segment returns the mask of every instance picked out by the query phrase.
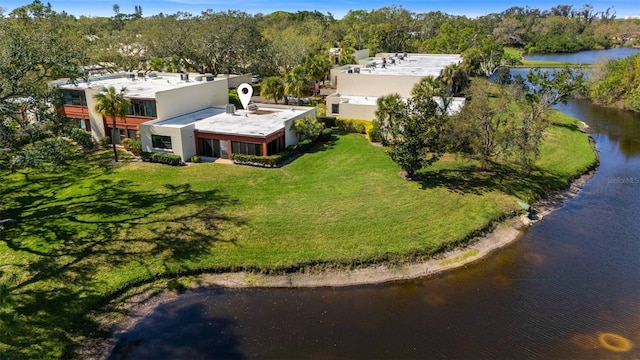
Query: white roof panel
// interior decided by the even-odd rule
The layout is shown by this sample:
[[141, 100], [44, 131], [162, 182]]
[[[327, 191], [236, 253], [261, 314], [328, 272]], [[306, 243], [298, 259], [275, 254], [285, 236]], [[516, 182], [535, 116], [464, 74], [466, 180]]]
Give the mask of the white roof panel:
[[261, 107], [256, 111], [236, 110], [235, 114], [227, 114], [223, 108], [209, 108], [184, 115], [161, 121], [154, 123], [154, 126], [182, 127], [190, 124], [194, 124], [195, 130], [199, 131], [235, 135], [241, 135], [259, 137], [265, 137], [284, 128], [286, 120], [299, 116], [302, 112], [314, 110], [313, 108], [297, 107], [281, 108]]

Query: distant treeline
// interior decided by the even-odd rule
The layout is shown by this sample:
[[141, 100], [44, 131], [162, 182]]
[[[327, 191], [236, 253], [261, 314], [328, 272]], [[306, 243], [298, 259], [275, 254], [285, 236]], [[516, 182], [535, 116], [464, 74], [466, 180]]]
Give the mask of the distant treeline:
[[341, 19], [337, 19], [330, 13], [324, 14], [317, 11], [278, 12], [252, 15], [238, 10], [220, 11], [207, 10], [197, 14], [179, 12], [174, 14], [160, 14], [144, 17], [142, 6], [136, 6], [130, 14], [125, 13], [115, 4], [113, 17], [70, 16], [64, 12], [57, 14], [39, 1], [35, 1], [0, 17], [5, 27], [26, 18], [56, 18], [57, 25], [69, 30], [63, 35], [73, 37], [81, 63], [109, 65], [119, 69], [134, 70], [149, 68], [170, 71], [185, 69], [201, 72], [220, 73], [257, 73], [269, 75], [288, 70], [302, 63], [306, 57], [334, 48], [342, 48], [343, 52], [334, 62], [348, 62], [353, 51], [368, 48], [372, 53], [383, 52], [460, 53], [489, 38], [501, 46], [518, 48], [528, 53], [554, 53], [624, 46], [640, 45], [640, 20], [617, 20], [612, 9], [596, 9], [591, 5], [575, 8], [569, 5], [559, 5], [547, 10], [517, 7], [475, 18], [447, 14], [442, 12], [414, 13], [400, 6], [385, 7], [375, 10], [351, 10]]

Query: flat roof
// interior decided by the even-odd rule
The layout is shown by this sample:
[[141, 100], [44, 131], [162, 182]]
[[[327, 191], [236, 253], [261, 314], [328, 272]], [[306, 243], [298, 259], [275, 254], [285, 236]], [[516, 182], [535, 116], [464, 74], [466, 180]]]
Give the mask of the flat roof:
[[448, 66], [462, 61], [461, 55], [457, 54], [408, 54], [406, 60], [402, 58], [401, 53], [397, 58], [393, 53], [386, 57], [387, 63], [386, 68], [382, 68], [382, 57], [378, 57], [370, 59], [367, 64], [360, 67], [361, 74], [392, 75], [429, 76], [436, 77], [440, 75], [441, 70]]
[[61, 89], [76, 90], [83, 90], [89, 88], [97, 89], [101, 87], [114, 87], [117, 91], [122, 88], [126, 88], [126, 96], [130, 98], [135, 98], [154, 99], [157, 92], [183, 87], [197, 85], [205, 82], [205, 80], [199, 81], [194, 80], [196, 76], [205, 76], [198, 74], [189, 74], [189, 80], [181, 80], [180, 74], [175, 73], [169, 74], [163, 73], [153, 77], [148, 75], [143, 77], [139, 77], [135, 76], [131, 78], [126, 74], [122, 73], [115, 75], [91, 78], [86, 82], [79, 82], [76, 84], [63, 84], [59, 86]]
[[[335, 97], [346, 100], [345, 103], [356, 105], [363, 105], [376, 106], [379, 97], [373, 96], [345, 95], [347, 94], [335, 94]], [[451, 115], [456, 113], [460, 111], [465, 102], [465, 98], [461, 97], [454, 97], [451, 102], [449, 106], [448, 113]], [[438, 97], [434, 98], [441, 106], [442, 102], [442, 99]], [[406, 101], [406, 98], [403, 99]]]
[[153, 123], [153, 126], [182, 127], [190, 124], [194, 124], [195, 130], [199, 131], [223, 134], [251, 136], [254, 137], [266, 137], [284, 128], [284, 122], [314, 109], [303, 107], [286, 107], [281, 108], [271, 107], [259, 107], [258, 111], [236, 110], [234, 114], [230, 114], [226, 113], [224, 108], [209, 108]]

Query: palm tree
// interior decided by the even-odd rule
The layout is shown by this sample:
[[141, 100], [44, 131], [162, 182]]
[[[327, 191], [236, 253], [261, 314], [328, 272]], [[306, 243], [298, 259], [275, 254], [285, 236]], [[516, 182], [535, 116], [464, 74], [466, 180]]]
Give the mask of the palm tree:
[[469, 79], [467, 73], [463, 67], [459, 64], [451, 64], [443, 69], [441, 72], [440, 79], [442, 83], [446, 86], [453, 96], [457, 95], [467, 86]]
[[429, 98], [440, 95], [442, 90], [441, 83], [432, 76], [426, 76], [420, 80], [420, 82], [415, 85], [412, 90], [412, 96], [415, 96], [425, 98]]
[[285, 93], [290, 96], [294, 94], [297, 98], [297, 104], [300, 104], [301, 93], [303, 92], [304, 88], [308, 85], [309, 81], [307, 70], [302, 66], [298, 65], [291, 70], [285, 77], [284, 81], [284, 85]]
[[266, 99], [273, 99], [276, 105], [278, 103], [278, 99], [282, 98], [285, 94], [283, 81], [281, 76], [273, 76], [264, 79], [261, 85], [260, 95]]
[[111, 118], [112, 120], [112, 143], [114, 154], [115, 162], [118, 162], [118, 157], [116, 147], [116, 117], [124, 118], [128, 112], [131, 104], [129, 99], [125, 96], [126, 88], [124, 87], [117, 93], [114, 87], [109, 87], [103, 92], [93, 95], [96, 102], [95, 110], [104, 117]]
[[331, 70], [332, 66], [331, 62], [326, 56], [318, 55], [313, 55], [315, 56], [308, 57], [305, 62], [304, 65], [307, 69], [313, 80], [322, 80], [322, 84], [324, 85], [324, 81], [328, 72]]

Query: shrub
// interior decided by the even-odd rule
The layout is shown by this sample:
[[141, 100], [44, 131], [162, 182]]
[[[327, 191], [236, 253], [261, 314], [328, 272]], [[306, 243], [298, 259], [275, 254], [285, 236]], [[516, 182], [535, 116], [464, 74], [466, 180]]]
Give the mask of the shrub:
[[321, 141], [327, 141], [331, 139], [332, 133], [333, 132], [331, 128], [326, 128], [321, 131], [321, 132], [318, 139]]
[[340, 129], [348, 132], [352, 132], [364, 134], [367, 134], [370, 128], [373, 126], [371, 121], [358, 119], [348, 119], [340, 118], [336, 120], [336, 126]]
[[315, 118], [310, 117], [306, 117], [302, 119], [297, 119], [293, 121], [292, 130], [296, 132], [299, 138], [315, 138], [319, 135], [323, 128], [323, 124]]
[[316, 105], [316, 116], [321, 117], [327, 116], [326, 115], [326, 108], [327, 110], [326, 104], [322, 101]]
[[99, 140], [100, 145], [103, 147], [107, 147], [111, 145], [112, 143], [111, 138], [110, 136], [106, 136]]
[[373, 142], [383, 142], [382, 136], [380, 128], [380, 123], [376, 120], [374, 120], [371, 127], [368, 132], [368, 136], [370, 141]]
[[182, 162], [181, 159], [180, 155], [162, 153], [152, 153], [151, 157], [151, 161], [155, 163], [168, 164], [166, 165], [176, 166], [181, 165]]
[[141, 159], [146, 162], [151, 162], [152, 160], [152, 152], [148, 152], [142, 151], [140, 154]]
[[92, 150], [95, 145], [91, 133], [79, 128], [72, 128], [69, 132], [69, 137], [84, 149], [87, 150]]
[[201, 163], [201, 157], [198, 155], [193, 155], [190, 160], [191, 162], [196, 163]]
[[126, 138], [122, 140], [122, 144], [124, 148], [132, 153], [137, 156], [138, 155], [142, 152], [142, 148], [141, 141], [128, 138]]
[[334, 117], [322, 116], [317, 117], [318, 121], [322, 122], [326, 128], [331, 128], [336, 126], [336, 118]]

